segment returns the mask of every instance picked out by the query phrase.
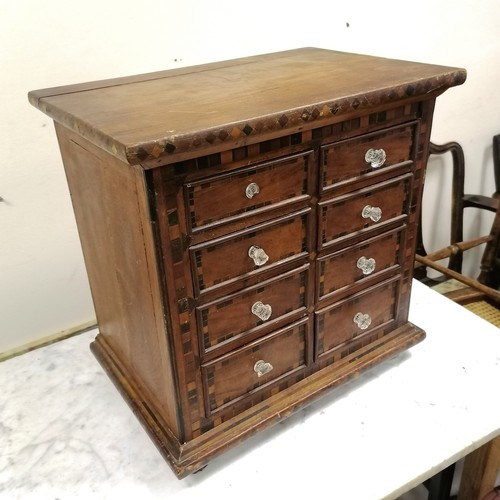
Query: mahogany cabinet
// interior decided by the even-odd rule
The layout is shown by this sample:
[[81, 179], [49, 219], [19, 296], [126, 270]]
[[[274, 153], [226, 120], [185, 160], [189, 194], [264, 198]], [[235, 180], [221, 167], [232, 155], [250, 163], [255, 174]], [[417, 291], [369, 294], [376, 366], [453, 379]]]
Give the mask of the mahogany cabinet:
[[423, 339], [425, 332], [407, 321], [416, 233], [435, 98], [449, 87], [463, 83], [467, 73], [460, 69], [308, 48], [174, 70], [30, 92], [30, 103], [54, 119], [91, 285], [100, 332], [91, 348], [179, 478], [201, 468], [215, 455], [284, 417], [339, 384]]

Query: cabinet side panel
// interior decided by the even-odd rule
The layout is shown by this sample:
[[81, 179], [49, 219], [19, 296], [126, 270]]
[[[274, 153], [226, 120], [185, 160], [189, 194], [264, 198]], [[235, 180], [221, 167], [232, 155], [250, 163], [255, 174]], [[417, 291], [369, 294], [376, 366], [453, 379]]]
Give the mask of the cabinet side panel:
[[102, 151], [62, 126], [55, 124], [71, 195], [100, 331], [115, 356], [133, 377], [143, 396], [163, 418], [170, 429], [178, 439], [180, 434], [177, 412], [175, 382], [165, 330], [161, 290], [159, 286], [153, 236], [148, 215], [147, 197], [143, 173], [139, 167], [133, 168]]

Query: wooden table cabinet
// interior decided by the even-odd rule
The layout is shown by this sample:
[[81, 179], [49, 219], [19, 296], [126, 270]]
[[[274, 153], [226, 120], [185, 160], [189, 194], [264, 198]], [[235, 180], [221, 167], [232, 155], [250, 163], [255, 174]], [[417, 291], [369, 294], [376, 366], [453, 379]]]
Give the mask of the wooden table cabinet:
[[423, 339], [424, 331], [407, 321], [416, 232], [435, 98], [449, 87], [465, 82], [465, 70], [308, 48], [143, 75], [30, 92], [30, 103], [54, 119], [82, 244], [100, 330], [92, 349], [179, 478], [201, 468], [213, 457], [369, 367]]

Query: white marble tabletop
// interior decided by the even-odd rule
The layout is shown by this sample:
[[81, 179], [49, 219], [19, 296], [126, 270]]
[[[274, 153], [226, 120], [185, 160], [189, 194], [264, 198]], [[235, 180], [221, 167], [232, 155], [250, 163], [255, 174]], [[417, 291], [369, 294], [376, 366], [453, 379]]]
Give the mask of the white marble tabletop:
[[370, 500], [393, 499], [500, 433], [500, 399], [497, 392], [500, 379], [500, 332], [493, 326], [415, 281], [409, 319], [426, 330], [427, 338], [421, 343], [374, 368], [283, 422], [265, 431], [210, 463], [204, 470], [181, 481], [177, 480], [89, 350], [88, 345], [97, 332], [92, 331], [0, 363], [0, 499], [64, 499], [167, 498], [184, 499], [215, 498], [220, 500], [239, 498], [324, 498], [343, 500]]

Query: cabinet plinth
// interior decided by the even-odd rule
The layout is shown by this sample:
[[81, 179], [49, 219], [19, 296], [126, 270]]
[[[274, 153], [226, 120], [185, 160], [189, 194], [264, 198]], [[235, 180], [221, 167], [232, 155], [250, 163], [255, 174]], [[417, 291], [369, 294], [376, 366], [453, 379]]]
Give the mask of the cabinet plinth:
[[30, 102], [54, 120], [80, 236], [100, 330], [91, 348], [179, 478], [205, 466], [214, 456], [281, 419], [368, 368], [424, 339], [426, 333], [408, 321], [416, 233], [435, 99], [448, 88], [465, 82], [466, 73], [460, 69], [308, 48], [156, 73], [30, 92]]

